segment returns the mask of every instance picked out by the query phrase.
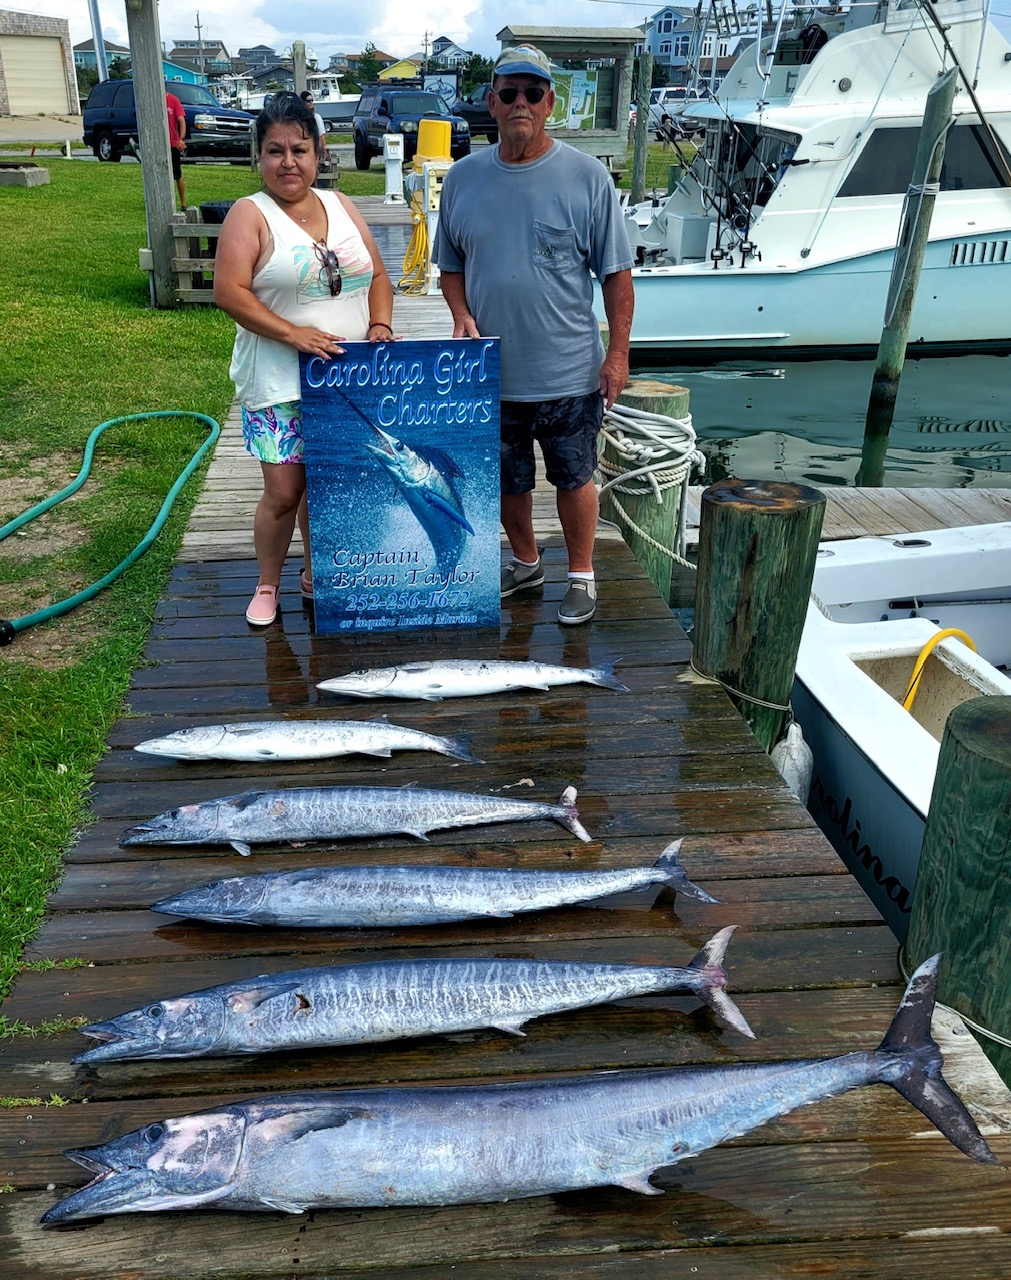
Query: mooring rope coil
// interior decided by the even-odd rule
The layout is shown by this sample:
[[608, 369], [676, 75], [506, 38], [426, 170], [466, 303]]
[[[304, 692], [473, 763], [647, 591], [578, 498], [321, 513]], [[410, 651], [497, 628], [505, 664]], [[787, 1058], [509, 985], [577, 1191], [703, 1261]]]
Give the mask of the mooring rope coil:
[[[695, 568], [684, 556], [688, 482], [694, 470], [705, 472], [705, 457], [698, 448], [690, 414], [680, 419], [619, 404], [605, 411], [600, 435], [620, 459], [616, 463], [601, 454], [597, 470], [608, 478], [599, 491], [601, 496], [609, 492], [615, 512], [627, 527], [663, 554], [686, 567]], [[617, 499], [616, 493], [640, 496], [652, 493], [657, 504], [663, 504], [663, 490], [679, 487], [676, 542], [673, 548], [661, 544], [636, 523]]]

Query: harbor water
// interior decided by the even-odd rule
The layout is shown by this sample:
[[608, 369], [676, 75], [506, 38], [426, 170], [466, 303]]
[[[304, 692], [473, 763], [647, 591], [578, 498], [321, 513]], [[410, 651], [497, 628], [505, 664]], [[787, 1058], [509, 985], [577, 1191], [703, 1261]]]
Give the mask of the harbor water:
[[[662, 368], [634, 367], [633, 376], [648, 377], [689, 388], [693, 424], [707, 461], [706, 484], [733, 475], [823, 486], [854, 485], [859, 464], [868, 399], [874, 368], [873, 360], [828, 360], [763, 363], [743, 361], [680, 367], [669, 361]], [[1011, 356], [964, 356], [948, 358], [908, 359], [904, 367], [885, 466], [886, 487], [1011, 487]], [[398, 225], [372, 228], [380, 251], [395, 284], [401, 277], [411, 229]]]
[[[741, 361], [702, 367], [635, 369], [635, 376], [646, 376], [689, 388], [691, 412], [700, 447], [707, 457], [706, 484], [732, 475], [822, 486], [854, 485], [858, 469], [874, 361], [790, 361], [777, 365]], [[905, 362], [885, 466], [884, 484], [889, 487], [1011, 487], [1011, 356], [966, 356]]]

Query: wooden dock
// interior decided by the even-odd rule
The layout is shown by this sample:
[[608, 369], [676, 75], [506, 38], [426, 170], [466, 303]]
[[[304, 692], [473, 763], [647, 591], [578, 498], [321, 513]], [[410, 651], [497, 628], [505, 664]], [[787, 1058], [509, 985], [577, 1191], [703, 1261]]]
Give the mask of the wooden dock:
[[[10, 1020], [98, 1019], [222, 981], [316, 964], [437, 955], [532, 957], [654, 964], [685, 963], [717, 928], [738, 925], [727, 959], [731, 991], [759, 1038], [745, 1041], [689, 998], [645, 997], [529, 1023], [525, 1039], [491, 1031], [389, 1044], [245, 1058], [71, 1066], [88, 1041], [72, 1030], [0, 1040], [0, 1275], [5, 1280], [355, 1279], [570, 1280], [625, 1276], [641, 1280], [778, 1280], [805, 1276], [897, 1280], [946, 1274], [998, 1280], [1011, 1276], [1011, 1174], [969, 1162], [893, 1091], [877, 1086], [801, 1110], [738, 1140], [656, 1174], [656, 1198], [610, 1187], [498, 1204], [426, 1209], [316, 1211], [300, 1216], [203, 1211], [118, 1216], [71, 1230], [41, 1231], [38, 1216], [88, 1178], [60, 1152], [100, 1143], [150, 1122], [233, 1100], [295, 1090], [537, 1078], [596, 1070], [796, 1060], [876, 1046], [902, 995], [894, 939], [717, 687], [691, 675], [689, 641], [617, 537], [599, 540], [600, 607], [592, 625], [562, 629], [554, 619], [566, 576], [562, 548], [548, 524], [545, 588], [504, 602], [499, 630], [321, 637], [298, 594], [297, 558], [288, 563], [278, 624], [255, 632], [242, 619], [257, 574], [249, 553], [252, 489], [228, 493], [241, 461], [226, 430], [209, 482], [93, 784], [93, 821], [72, 849], [48, 918], [26, 960], [81, 961], [80, 967], [25, 971], [1, 1010]], [[219, 876], [370, 861], [541, 868], [634, 866], [649, 863], [677, 836], [688, 873], [722, 900], [717, 907], [645, 892], [513, 919], [401, 930], [257, 930], [175, 921], [146, 909], [156, 898]], [[434, 834], [430, 843], [393, 839], [259, 849], [248, 860], [221, 848], [118, 846], [125, 826], [178, 804], [274, 785], [412, 784], [553, 800], [571, 784], [593, 843], [580, 845], [555, 825], [535, 822]], [[245, 718], [362, 717], [381, 712], [408, 726], [470, 737], [481, 766], [418, 753], [295, 764], [175, 763], [131, 751], [136, 742], [187, 725]], [[357, 667], [438, 656], [534, 657], [584, 666], [617, 659], [627, 694], [587, 686], [439, 703], [367, 704], [318, 692], [317, 681]], [[948, 1076], [975, 1110], [1002, 1162], [1011, 1163], [1009, 1100], [958, 1019], [939, 1012]], [[392, 1175], [403, 1153], [386, 1152]]]

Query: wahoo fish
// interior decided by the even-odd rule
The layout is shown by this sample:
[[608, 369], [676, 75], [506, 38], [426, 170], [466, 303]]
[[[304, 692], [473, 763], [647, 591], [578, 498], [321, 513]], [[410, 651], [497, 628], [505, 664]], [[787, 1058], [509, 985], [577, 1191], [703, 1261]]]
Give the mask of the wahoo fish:
[[384, 758], [399, 750], [427, 750], [472, 763], [482, 763], [472, 754], [465, 739], [439, 736], [392, 724], [383, 716], [368, 721], [298, 720], [247, 722], [207, 726], [194, 726], [138, 743], [134, 749], [143, 753], [180, 759], [219, 759], [248, 762], [267, 760], [282, 761], [325, 758], [348, 754], [365, 754]]
[[289, 971], [226, 984], [167, 999], [79, 1029], [99, 1044], [74, 1058], [77, 1065], [120, 1060], [223, 1056], [374, 1042], [491, 1028], [519, 1036], [528, 1019], [641, 995], [675, 991], [693, 993], [743, 1036], [755, 1037], [727, 992], [722, 960], [735, 925], [717, 933], [685, 968], [499, 959], [402, 960]]
[[546, 818], [556, 821], [585, 843], [592, 839], [578, 820], [575, 788], [567, 788], [556, 805], [487, 795], [405, 787], [320, 787], [248, 792], [175, 808], [126, 829], [119, 843], [124, 846], [155, 844], [228, 844], [246, 856], [251, 844], [294, 842], [406, 833], [424, 841], [431, 830]]
[[689, 880], [678, 858], [681, 840], [669, 844], [652, 867], [605, 870], [528, 871], [477, 867], [382, 865], [313, 868], [296, 871], [235, 877], [199, 885], [153, 903], [151, 911], [217, 923], [301, 928], [328, 927], [369, 928], [437, 924], [472, 919], [509, 918], [517, 913], [546, 909], [664, 883], [687, 896], [709, 903], [718, 901]]
[[64, 1153], [95, 1176], [92, 1181], [49, 1209], [40, 1220], [46, 1227], [104, 1215], [216, 1205], [219, 1209], [302, 1212], [309, 1208], [452, 1204], [503, 1201], [611, 1184], [652, 1196], [663, 1193], [648, 1182], [651, 1173], [751, 1131], [798, 1108], [872, 1084], [887, 1083], [923, 1113], [957, 1147], [977, 1162], [998, 1163], [967, 1110], [943, 1078], [941, 1053], [929, 1033], [940, 956], [934, 956], [914, 973], [891, 1026], [878, 1048], [825, 1059], [600, 1073], [491, 1085], [325, 1091], [258, 1098], [152, 1124], [107, 1143]]
[[529, 661], [458, 659], [410, 663], [392, 667], [365, 669], [320, 682], [317, 687], [322, 690], [366, 698], [391, 697], [437, 700], [450, 697], [473, 696], [504, 692], [526, 688], [546, 691], [549, 687], [580, 683], [588, 683], [619, 691], [629, 691], [615, 676], [612, 664], [604, 664], [591, 668], [580, 668]]
[[466, 516], [454, 481], [462, 475], [455, 462], [442, 450], [409, 445], [369, 423], [378, 440], [365, 442], [364, 447], [387, 470], [432, 544], [440, 572], [449, 573], [460, 560], [466, 534], [474, 536], [474, 531]]

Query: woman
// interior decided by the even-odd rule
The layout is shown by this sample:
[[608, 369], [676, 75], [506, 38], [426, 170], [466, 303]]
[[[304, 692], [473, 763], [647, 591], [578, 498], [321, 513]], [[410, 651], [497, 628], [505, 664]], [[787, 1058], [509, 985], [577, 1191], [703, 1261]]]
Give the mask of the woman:
[[215, 258], [214, 301], [236, 321], [237, 329], [230, 372], [241, 406], [245, 447], [261, 464], [264, 488], [254, 519], [254, 547], [259, 569], [259, 582], [245, 615], [252, 626], [270, 625], [277, 613], [280, 575], [297, 517], [305, 545], [306, 565], [301, 576], [302, 595], [311, 599], [313, 591], [306, 509], [298, 352], [330, 359], [342, 354], [341, 341], [392, 339], [392, 287], [370, 231], [349, 200], [339, 193], [313, 190], [322, 151], [313, 114], [295, 93], [278, 94], [256, 117], [256, 142], [264, 190], [234, 203], [223, 224]]

